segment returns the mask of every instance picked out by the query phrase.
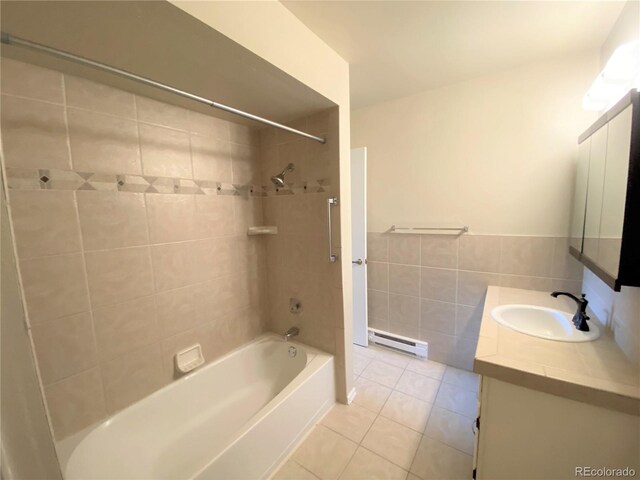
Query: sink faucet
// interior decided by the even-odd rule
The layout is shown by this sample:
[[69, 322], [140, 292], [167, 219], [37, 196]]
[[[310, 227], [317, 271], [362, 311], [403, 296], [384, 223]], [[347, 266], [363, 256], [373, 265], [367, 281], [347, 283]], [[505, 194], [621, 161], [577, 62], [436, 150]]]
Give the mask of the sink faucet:
[[586, 309], [588, 301], [584, 292], [579, 299], [571, 293], [555, 291], [551, 293], [552, 297], [556, 298], [559, 296], [566, 296], [574, 300], [577, 304], [577, 310], [572, 320], [576, 328], [580, 331], [589, 331], [589, 327], [586, 321], [590, 319], [586, 314]]
[[284, 340], [287, 341], [291, 338], [299, 335], [300, 331], [298, 327], [291, 327], [283, 336]]

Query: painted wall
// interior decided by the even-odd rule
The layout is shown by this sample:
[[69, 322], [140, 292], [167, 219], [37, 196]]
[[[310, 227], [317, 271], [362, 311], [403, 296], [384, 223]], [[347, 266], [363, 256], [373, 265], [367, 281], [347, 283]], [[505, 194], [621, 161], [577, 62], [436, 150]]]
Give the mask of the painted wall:
[[19, 283], [13, 243], [11, 235], [4, 188], [0, 188], [1, 276], [0, 284], [2, 291], [0, 334], [1, 346], [0, 401], [2, 424], [2, 479], [62, 479], [42, 398], [42, 392], [33, 355], [31, 339], [28, 331], [25, 327], [25, 317]]
[[174, 370], [173, 356], [179, 350], [200, 342], [208, 362], [265, 331], [267, 319], [266, 245], [263, 238], [246, 236], [248, 226], [262, 223], [262, 199], [248, 186], [259, 184], [258, 133], [244, 126], [204, 115], [65, 74], [8, 59], [2, 59], [2, 139], [11, 213], [28, 319], [55, 437], [59, 440], [131, 404], [179, 377]]
[[[568, 254], [567, 241], [578, 134], [597, 117], [581, 109], [581, 98], [598, 70], [598, 52], [586, 52], [579, 55], [542, 62], [421, 93], [352, 112], [352, 145], [368, 147], [369, 295], [369, 323], [376, 328], [429, 342], [430, 359], [471, 370], [487, 284], [542, 290], [560, 289], [577, 292], [581, 287], [582, 269]], [[461, 236], [415, 235], [385, 233], [391, 225], [422, 226], [470, 225], [470, 232]]]
[[336, 337], [344, 340], [336, 342], [336, 357], [338, 380], [338, 396], [341, 401], [346, 401], [346, 396], [352, 387], [351, 347], [352, 335], [352, 299], [350, 189], [350, 129], [349, 68], [348, 63], [322, 41], [279, 2], [272, 0], [262, 2], [246, 1], [225, 1], [206, 2], [171, 0], [173, 4], [240, 44], [331, 100], [339, 106], [339, 142], [340, 228], [335, 235], [341, 246], [338, 252], [341, 259], [341, 283], [343, 307], [336, 321]]
[[581, 110], [581, 98], [598, 71], [598, 52], [590, 52], [494, 74], [388, 102], [352, 112], [352, 144], [356, 147], [366, 146], [369, 152], [368, 201], [369, 232], [383, 232], [393, 224], [437, 225], [443, 223], [469, 224], [472, 234], [554, 236], [567, 236], [576, 153], [576, 137], [595, 119], [595, 115]]
[[[583, 290], [590, 300], [590, 306], [595, 315], [612, 330], [616, 341], [631, 362], [640, 365], [640, 288], [625, 287], [619, 292], [614, 292], [585, 267]], [[640, 2], [629, 0], [626, 4], [603, 45], [600, 52], [600, 65], [603, 69], [611, 54], [620, 45], [640, 38]]]

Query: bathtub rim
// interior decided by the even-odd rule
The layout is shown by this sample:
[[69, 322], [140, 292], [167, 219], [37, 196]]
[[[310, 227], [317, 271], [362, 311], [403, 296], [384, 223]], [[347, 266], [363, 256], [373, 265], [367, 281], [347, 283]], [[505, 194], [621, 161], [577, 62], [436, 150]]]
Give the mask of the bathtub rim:
[[[108, 427], [114, 417], [139, 406], [142, 402], [160, 395], [167, 390], [181, 386], [190, 378], [225, 361], [229, 358], [257, 344], [269, 341], [284, 343], [304, 349], [307, 356], [306, 363], [302, 371], [280, 392], [248, 420], [239, 433], [235, 434], [227, 447], [220, 452], [201, 469], [195, 472], [194, 476], [199, 473], [223, 453], [250, 429], [246, 428], [255, 422], [255, 417], [267, 409], [271, 410], [285, 398], [291, 394], [291, 387], [307, 370], [313, 360], [322, 359], [320, 363], [324, 364], [332, 359], [333, 355], [298, 341], [285, 341], [282, 336], [272, 332], [264, 332], [253, 339], [233, 349], [212, 361], [183, 376], [170, 382], [151, 394], [146, 396], [101, 420], [59, 441], [54, 442], [58, 460], [65, 479], [69, 461], [78, 446], [88, 437], [98, 431]], [[281, 396], [285, 390], [289, 392], [286, 396]]]

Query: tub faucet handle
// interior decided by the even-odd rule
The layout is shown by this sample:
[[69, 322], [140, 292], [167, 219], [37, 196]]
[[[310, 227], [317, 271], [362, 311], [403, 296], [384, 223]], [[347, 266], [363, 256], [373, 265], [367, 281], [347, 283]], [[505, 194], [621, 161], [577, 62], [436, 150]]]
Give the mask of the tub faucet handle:
[[300, 331], [298, 327], [291, 327], [283, 336], [284, 340], [287, 341], [291, 338], [299, 335]]

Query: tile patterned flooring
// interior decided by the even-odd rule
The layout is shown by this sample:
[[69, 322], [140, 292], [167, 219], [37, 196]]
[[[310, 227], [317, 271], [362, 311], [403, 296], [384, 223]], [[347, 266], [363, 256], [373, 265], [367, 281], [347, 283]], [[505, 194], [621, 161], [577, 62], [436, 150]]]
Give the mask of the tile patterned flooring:
[[272, 480], [441, 480], [471, 479], [473, 446], [474, 439], [472, 429], [477, 407], [478, 375], [428, 360], [420, 360], [374, 346], [367, 348], [354, 346], [354, 372], [357, 395], [350, 406], [338, 404], [326, 415], [274, 476]]

